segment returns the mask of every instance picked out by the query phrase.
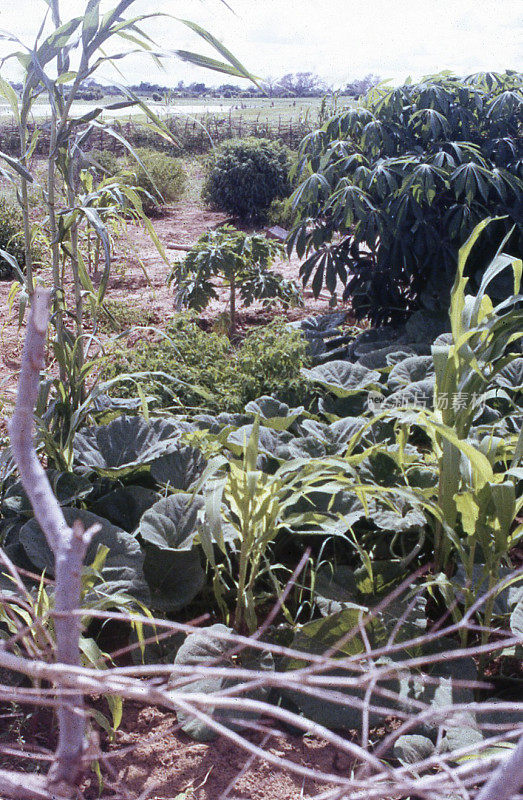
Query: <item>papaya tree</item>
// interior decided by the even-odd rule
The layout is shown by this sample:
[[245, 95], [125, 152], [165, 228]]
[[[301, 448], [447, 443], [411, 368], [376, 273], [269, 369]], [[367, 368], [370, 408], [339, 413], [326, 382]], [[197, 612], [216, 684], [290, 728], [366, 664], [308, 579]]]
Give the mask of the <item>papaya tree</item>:
[[217, 298], [216, 278], [221, 279], [229, 289], [230, 336], [236, 332], [237, 313], [237, 295], [246, 307], [256, 300], [261, 300], [265, 306], [277, 302], [285, 306], [296, 305], [300, 300], [299, 291], [295, 284], [270, 268], [276, 257], [285, 253], [280, 244], [261, 235], [255, 234], [249, 235], [228, 224], [201, 236], [197, 243], [173, 272], [170, 279], [176, 283], [177, 304], [198, 310], [205, 309], [212, 298]]
[[303, 140], [298, 171], [303, 177], [292, 199], [301, 216], [289, 238], [289, 248], [306, 257], [300, 271], [304, 284], [310, 280], [316, 297], [324, 286], [333, 294], [340, 282], [357, 316], [378, 324], [401, 321], [415, 310], [444, 311], [448, 304], [460, 248], [478, 223], [486, 217], [501, 217], [481, 238], [469, 259], [470, 278], [478, 277], [495, 252], [501, 236], [510, 235], [505, 249], [516, 256], [522, 245], [522, 139], [523, 101], [521, 73], [507, 72], [503, 74], [483, 73], [461, 78], [445, 73], [397, 87], [376, 86], [356, 105], [341, 112]]

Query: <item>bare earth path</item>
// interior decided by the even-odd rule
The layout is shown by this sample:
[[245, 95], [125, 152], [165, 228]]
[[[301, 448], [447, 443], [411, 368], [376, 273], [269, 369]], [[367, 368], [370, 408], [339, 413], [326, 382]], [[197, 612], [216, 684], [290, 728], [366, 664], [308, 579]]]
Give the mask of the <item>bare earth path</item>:
[[[148, 707], [141, 709], [131, 704], [125, 708], [122, 727], [109, 751], [110, 764], [115, 771], [118, 788], [125, 793], [128, 800], [140, 797], [144, 800], [218, 800], [222, 798], [230, 800], [307, 800], [329, 786], [284, 771], [251, 755], [222, 737], [209, 744], [197, 743], [184, 734], [175, 732], [176, 716]], [[266, 737], [262, 732], [248, 735], [249, 740], [275, 756], [315, 770], [320, 773], [343, 777], [349, 773], [351, 762], [347, 755], [341, 753], [312, 735], [298, 736], [285, 736], [274, 732]], [[86, 800], [97, 797], [96, 780], [85, 790]], [[267, 719], [266, 727], [269, 732], [272, 724]]]

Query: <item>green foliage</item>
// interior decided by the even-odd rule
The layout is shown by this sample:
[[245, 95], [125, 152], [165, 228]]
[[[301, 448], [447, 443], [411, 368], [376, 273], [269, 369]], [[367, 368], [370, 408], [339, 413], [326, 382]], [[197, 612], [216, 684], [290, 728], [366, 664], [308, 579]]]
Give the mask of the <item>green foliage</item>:
[[[391, 473], [385, 485], [412, 486], [428, 501], [436, 565], [441, 569], [458, 566], [463, 578], [450, 587], [442, 575], [440, 586], [450, 604], [456, 591], [461, 591], [466, 609], [476, 602], [480, 584], [485, 592], [497, 585], [510, 565], [509, 553], [522, 538], [523, 526], [517, 522], [521, 505], [521, 401], [520, 376], [523, 321], [519, 304], [522, 262], [499, 251], [486, 270], [478, 292], [470, 296], [464, 292], [470, 280], [465, 276], [468, 256], [487, 222], [479, 226], [460, 251], [457, 274], [451, 296], [450, 332], [435, 339], [431, 356], [407, 354], [401, 342], [384, 349], [380, 339], [354, 363], [336, 360], [304, 371], [308, 378], [318, 382], [345, 403], [366, 388], [369, 392], [370, 407], [376, 414], [349, 433], [347, 457], [365, 442], [374, 428], [387, 420], [395, 422], [389, 450], [401, 472]], [[507, 273], [514, 294], [495, 307], [487, 290], [502, 273]], [[491, 624], [496, 596], [492, 595], [480, 613], [486, 630]], [[385, 356], [374, 359], [374, 371], [361, 363], [383, 352]], [[416, 430], [427, 434], [429, 449], [416, 438]], [[372, 479], [382, 482], [376, 472]]]
[[283, 254], [283, 248], [276, 242], [258, 234], [247, 235], [228, 224], [202, 235], [196, 244], [180, 265], [175, 268], [169, 280], [177, 283], [177, 304], [200, 310], [204, 309], [217, 294], [212, 278], [220, 277], [230, 289], [230, 333], [234, 335], [236, 328], [236, 303], [238, 294], [244, 306], [249, 306], [256, 300], [261, 300], [264, 305], [271, 305], [275, 300], [284, 305], [297, 304], [300, 298], [299, 291], [293, 282], [285, 279], [279, 274], [270, 270], [275, 257]]
[[245, 220], [258, 220], [263, 218], [275, 198], [282, 198], [290, 195], [291, 187], [289, 178], [290, 154], [287, 148], [277, 142], [251, 137], [241, 140], [233, 140], [222, 143], [209, 163], [207, 179], [203, 191], [203, 198], [212, 206]]
[[136, 148], [134, 152], [141, 163], [129, 158], [127, 166], [133, 175], [132, 184], [142, 190], [140, 194], [144, 211], [148, 214], [157, 212], [162, 205], [172, 203], [180, 199], [185, 192], [186, 176], [181, 162], [164, 153], [147, 148]]
[[[176, 654], [171, 680], [175, 682], [179, 675], [178, 668], [186, 668], [190, 665], [214, 667], [218, 666], [231, 667], [235, 666], [262, 672], [274, 670], [274, 661], [271, 653], [247, 648], [242, 648], [240, 653], [233, 659], [230, 654], [231, 643], [226, 636], [233, 631], [222, 624], [216, 624], [204, 628], [189, 635]], [[216, 732], [211, 725], [181, 710], [177, 715], [183, 731], [198, 741], [207, 742], [216, 738]], [[196, 692], [210, 695], [231, 689], [235, 682], [229, 678], [217, 677], [207, 674], [198, 680], [186, 683], [185, 688], [186, 693]], [[233, 710], [215, 709], [211, 707], [207, 710], [215, 721], [234, 729], [240, 727], [237, 713]], [[268, 686], [259, 686], [247, 691], [243, 690], [242, 695], [259, 701], [267, 698], [269, 691]], [[242, 720], [254, 718], [259, 715], [251, 713], [242, 714]]]
[[89, 167], [97, 179], [101, 179], [108, 177], [112, 177], [118, 174], [122, 167], [121, 162], [117, 155], [109, 150], [92, 149], [88, 154]]
[[[392, 88], [383, 85], [372, 90], [356, 107], [343, 111], [302, 141], [301, 182], [293, 197], [302, 217], [289, 242], [301, 256], [308, 254], [300, 272], [305, 282], [312, 278], [312, 288], [316, 297], [324, 286], [334, 294], [337, 283], [341, 282], [358, 318], [369, 317], [375, 324], [402, 320], [415, 310], [447, 308], [459, 250], [473, 229], [486, 216], [503, 216], [487, 233], [468, 259], [467, 273], [479, 279], [503, 235], [517, 225], [505, 249], [516, 255], [521, 249], [521, 116], [522, 112], [521, 75], [509, 71], [504, 74], [481, 74], [462, 79], [446, 74]], [[506, 287], [498, 286], [498, 296], [502, 297]]]
[[86, 428], [76, 434], [74, 445], [75, 463], [97, 471], [100, 475], [115, 476], [130, 473], [153, 461], [162, 455], [169, 453], [173, 448], [172, 436], [177, 427], [167, 420], [157, 419], [149, 424], [140, 416], [119, 416], [108, 424]]
[[[0, 250], [7, 252], [15, 260], [22, 271], [25, 264], [25, 243], [23, 231], [23, 222], [22, 215], [17, 205], [10, 202], [7, 198], [0, 196]], [[0, 254], [0, 280], [12, 277], [14, 271], [10, 263]], [[42, 257], [42, 249], [34, 240], [32, 244], [33, 259], [37, 263]]]
[[276, 198], [272, 202], [268, 212], [268, 222], [272, 225], [277, 225], [287, 230], [292, 229], [297, 220], [297, 214], [293, 206], [292, 199], [287, 197], [282, 199]]
[[146, 553], [144, 570], [151, 592], [151, 604], [153, 608], [165, 611], [175, 611], [183, 608], [200, 593], [206, 582], [199, 551], [195, 541], [198, 527], [198, 513], [203, 504], [202, 499], [180, 494], [174, 494], [160, 500], [144, 513], [140, 521], [139, 532]]
[[[299, 683], [279, 688], [281, 696], [297, 705], [306, 718], [335, 728], [367, 729], [395, 711], [419, 711], [419, 700], [429, 709], [472, 703], [476, 664], [461, 651], [452, 659], [463, 614], [489, 589], [495, 590], [474, 612], [484, 644], [490, 626], [521, 631], [521, 576], [513, 573], [511, 555], [523, 536], [521, 482], [523, 475], [521, 262], [498, 251], [479, 289], [468, 296], [467, 261], [481, 227], [461, 250], [446, 333], [436, 334], [434, 319], [423, 314], [411, 317], [401, 337], [387, 328], [363, 331], [330, 360], [328, 350], [313, 367], [301, 334], [278, 321], [251, 334], [235, 348], [226, 336], [205, 333], [193, 322], [177, 316], [165, 337], [118, 354], [108, 367], [112, 375], [145, 383], [139, 399], [143, 415], [119, 415], [117, 401], [107, 398], [111, 422], [93, 425], [94, 410], [69, 428], [67, 473], [47, 472], [69, 524], [76, 518], [101, 524], [87, 553], [101, 584], [91, 601], [109, 609], [123, 593], [160, 611], [194, 619], [203, 608], [240, 633], [255, 631], [279, 597], [278, 617], [263, 636], [292, 647], [295, 654], [280, 661], [277, 668], [292, 671], [308, 664], [308, 654], [327, 654], [351, 661], [325, 664], [325, 676], [352, 678], [325, 688], [330, 694], [301, 693]], [[16, 565], [54, 575], [51, 555], [5, 452], [0, 459], [0, 504], [2, 547]], [[229, 663], [249, 667], [248, 650], [225, 646], [223, 635], [232, 632], [222, 625], [189, 636], [176, 658], [171, 679], [176, 683], [187, 663]], [[481, 739], [481, 720], [446, 713], [444, 734], [424, 719], [412, 732], [447, 744], [465, 734]], [[446, 618], [428, 628], [427, 595], [443, 599], [457, 625], [452, 641], [444, 638]], [[303, 324], [310, 337], [335, 337], [343, 315], [333, 314]], [[234, 686], [234, 677], [207, 673], [186, 689], [210, 694]], [[183, 400], [182, 413], [154, 415], [144, 393], [163, 392], [164, 405]], [[179, 721], [192, 736], [210, 738], [211, 728], [182, 707]], [[506, 273], [511, 294], [498, 306], [489, 298], [489, 287]], [[408, 762], [414, 747], [429, 752], [431, 745], [418, 739], [399, 743], [396, 756]], [[234, 724], [217, 699], [208, 707], [211, 720]], [[435, 562], [437, 569], [398, 588], [416, 568]], [[352, 680], [361, 666], [367, 678], [371, 666], [385, 668], [356, 687]], [[210, 413], [187, 413], [187, 405], [201, 405], [204, 400]], [[285, 592], [290, 577], [302, 558], [305, 567]], [[12, 589], [12, 581], [0, 571], [1, 588]], [[94, 388], [95, 400], [113, 384]], [[394, 589], [399, 591], [389, 604], [380, 602]]]
[[[155, 322], [156, 316], [153, 310], [137, 304], [133, 304], [120, 300], [116, 300], [106, 299], [101, 307], [98, 318], [96, 319], [98, 330], [108, 333], [115, 331], [120, 332], [127, 330], [133, 327], [151, 325]], [[86, 321], [90, 319], [89, 307], [86, 310]]]
[[[310, 394], [306, 383], [299, 370], [309, 363], [306, 343], [298, 331], [291, 330], [278, 320], [251, 333], [235, 348], [226, 335], [205, 332], [194, 322], [179, 315], [166, 330], [167, 336], [154, 343], [143, 340], [138, 341], [132, 350], [117, 350], [105, 367], [105, 378], [113, 378], [123, 373], [161, 373], [172, 380], [143, 377], [144, 392], [157, 396], [161, 406], [204, 407], [212, 411], [240, 412], [246, 403], [263, 394], [275, 394], [285, 402], [303, 402]], [[120, 390], [123, 396], [133, 394], [133, 386]]]
[[[449, 552], [456, 549], [464, 569], [468, 586], [472, 585], [478, 561], [484, 565], [483, 577], [488, 583], [489, 590], [498, 582], [508, 554], [523, 535], [523, 526], [515, 526], [520, 505], [517, 492], [518, 477], [512, 471], [518, 464], [518, 444], [514, 439], [503, 446], [505, 463], [510, 459], [510, 467], [504, 474], [499, 472], [501, 441], [492, 429], [471, 437], [476, 412], [475, 403], [463, 407], [442, 404], [441, 422], [456, 434], [460, 442], [469, 440], [477, 449], [476, 458], [468, 457], [468, 470], [460, 469], [460, 447], [447, 436], [436, 433], [439, 455], [440, 484], [439, 501], [447, 528], [455, 531], [457, 522], [464, 536], [457, 541], [445, 538], [442, 525], [438, 526], [440, 540], [436, 542], [436, 554], [444, 564]], [[469, 281], [465, 276], [467, 257], [485, 224], [477, 228], [460, 252], [457, 273], [452, 293], [450, 312], [452, 343], [433, 347], [433, 357], [436, 377], [435, 398], [463, 393], [472, 398], [484, 397], [492, 389], [501, 396], [506, 389], [505, 399], [509, 400], [508, 417], [512, 416], [511, 400], [520, 396], [519, 377], [521, 360], [517, 349], [523, 336], [523, 313], [518, 305], [523, 265], [521, 261], [499, 252], [485, 272], [477, 295], [466, 295], [465, 290]], [[487, 291], [499, 274], [506, 271], [512, 272], [513, 296], [494, 308]], [[487, 604], [484, 615], [484, 625], [489, 626], [493, 610], [494, 597]], [[467, 605], [475, 600], [473, 590], [469, 595]]]
[[298, 331], [291, 330], [281, 321], [276, 320], [270, 324], [252, 332], [244, 339], [237, 351], [235, 368], [242, 377], [242, 386], [244, 403], [267, 394], [274, 396], [282, 401], [293, 405], [306, 402], [311, 395], [310, 391], [301, 373], [301, 369], [307, 366], [310, 360], [307, 345]]
[[[52, 615], [55, 605], [54, 591], [47, 576], [43, 575], [35, 585], [26, 588], [21, 584], [16, 585], [4, 574], [0, 573], [1, 592], [0, 601], [0, 641], [9, 639], [12, 647], [13, 637], [19, 639], [14, 648], [16, 653], [44, 660], [49, 659], [55, 646], [55, 627]], [[107, 583], [104, 575], [107, 559], [111, 557], [109, 547], [99, 544], [90, 551], [82, 572], [81, 599], [83, 608], [82, 623], [83, 631], [79, 642], [82, 666], [98, 669], [106, 669], [111, 662], [110, 654], [103, 652], [90, 634], [89, 629], [97, 618], [97, 613], [112, 609], [128, 615], [139, 641], [143, 641], [142, 628], [133, 622], [133, 614], [138, 606], [141, 612], [150, 616], [148, 609], [129, 594], [113, 583]], [[93, 711], [92, 717], [112, 736], [121, 723], [123, 701], [119, 696], [106, 695], [106, 699], [111, 716], [111, 722], [99, 711]], [[19, 634], [25, 628], [25, 634]]]

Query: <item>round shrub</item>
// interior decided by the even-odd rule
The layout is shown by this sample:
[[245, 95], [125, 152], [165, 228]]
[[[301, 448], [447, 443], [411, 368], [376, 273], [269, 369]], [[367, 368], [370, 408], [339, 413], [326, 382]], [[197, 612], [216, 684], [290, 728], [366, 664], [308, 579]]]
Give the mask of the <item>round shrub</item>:
[[236, 216], [243, 220], [256, 220], [264, 217], [274, 199], [289, 196], [291, 189], [289, 177], [290, 161], [290, 151], [278, 142], [272, 142], [266, 139], [246, 138], [247, 139], [224, 142], [218, 149], [216, 154], [209, 162], [207, 176], [202, 195], [205, 201], [214, 207]]
[[186, 175], [180, 161], [165, 154], [148, 148], [136, 148], [135, 152], [142, 163], [143, 167], [133, 159], [129, 166], [135, 178], [133, 184], [143, 190], [140, 194], [145, 213], [149, 214], [159, 210], [162, 205], [177, 201], [183, 196], [186, 184]]
[[[15, 258], [18, 264], [22, 270], [25, 265], [25, 252], [22, 215], [17, 205], [11, 202], [6, 197], [0, 197], [0, 248], [8, 253]], [[11, 278], [13, 274], [13, 270], [10, 264], [0, 255], [0, 279], [6, 279]], [[33, 259], [36, 262], [40, 261], [41, 255], [36, 246], [32, 247]]]

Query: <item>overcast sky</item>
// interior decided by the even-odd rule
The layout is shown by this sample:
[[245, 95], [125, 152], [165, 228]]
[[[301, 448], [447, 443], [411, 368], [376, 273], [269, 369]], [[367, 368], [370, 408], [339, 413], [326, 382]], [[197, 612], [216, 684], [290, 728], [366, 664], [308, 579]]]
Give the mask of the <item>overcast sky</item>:
[[[223, 41], [252, 72], [262, 77], [278, 77], [288, 72], [313, 70], [336, 85], [372, 72], [397, 82], [446, 69], [462, 74], [483, 70], [523, 69], [523, 0], [227, 0], [235, 13], [231, 13], [220, 0], [136, 0], [135, 13], [162, 11], [198, 22]], [[119, 62], [129, 83], [145, 80], [174, 86], [179, 80], [223, 83], [228, 78], [185, 65], [176, 59], [165, 61], [166, 73], [157, 70], [147, 58], [131, 55], [127, 62]], [[29, 44], [36, 32], [45, 6], [44, 0], [0, 0], [0, 28], [12, 31]], [[147, 21], [144, 26], [163, 49], [183, 48], [213, 54], [205, 44], [176, 21], [165, 19]], [[63, 19], [82, 13], [86, 0], [60, 0]], [[107, 67], [100, 77], [121, 82], [121, 77]], [[16, 70], [13, 66], [4, 68], [3, 74], [14, 79]], [[6, 54], [7, 45], [0, 42], [0, 53]], [[105, 3], [105, 9], [114, 6], [114, 1]]]

